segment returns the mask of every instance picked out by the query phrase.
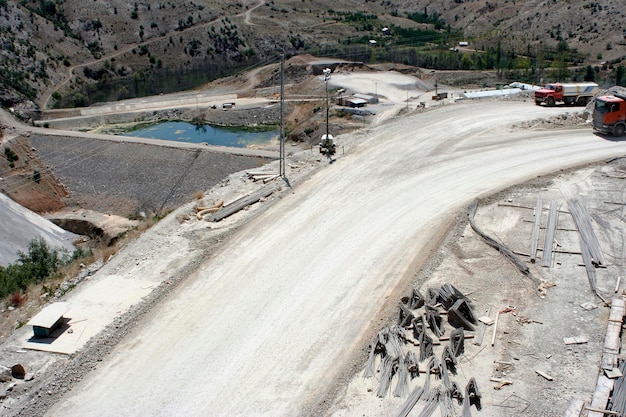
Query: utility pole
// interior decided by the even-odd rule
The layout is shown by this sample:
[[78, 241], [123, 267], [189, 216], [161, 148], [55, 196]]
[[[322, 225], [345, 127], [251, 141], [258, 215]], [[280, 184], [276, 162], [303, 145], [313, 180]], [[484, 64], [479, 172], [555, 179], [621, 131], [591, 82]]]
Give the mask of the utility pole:
[[330, 78], [331, 71], [330, 68], [327, 68], [323, 70], [325, 86], [326, 94], [326, 138], [329, 138], [329, 104], [328, 85], [328, 81]]
[[279, 156], [280, 162], [279, 175], [284, 178], [285, 176], [285, 149], [284, 126], [284, 52], [281, 56], [280, 71], [281, 75], [280, 77], [281, 81], [280, 94], [281, 98], [280, 105], [280, 137]]
[[320, 152], [325, 155], [329, 158], [330, 162], [333, 162], [332, 155], [336, 154], [335, 153], [335, 145], [334, 140], [330, 134], [329, 129], [329, 105], [328, 82], [329, 78], [330, 80], [331, 69], [326, 67], [323, 71], [326, 93], [326, 134], [322, 136], [322, 139], [320, 143]]

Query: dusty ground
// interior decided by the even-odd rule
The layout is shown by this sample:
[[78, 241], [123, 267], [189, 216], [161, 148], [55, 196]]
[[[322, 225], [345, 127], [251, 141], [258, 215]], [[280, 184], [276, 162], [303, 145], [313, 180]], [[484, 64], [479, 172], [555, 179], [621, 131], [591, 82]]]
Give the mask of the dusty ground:
[[[338, 138], [344, 149], [335, 163], [303, 181], [324, 163], [311, 153], [294, 155], [287, 175], [292, 185], [265, 204], [261, 204], [214, 228], [192, 220], [190, 204], [180, 209], [118, 255], [89, 280], [93, 284], [115, 275], [128, 280], [153, 279], [157, 289], [112, 322], [77, 355], [64, 358], [25, 354], [14, 347], [20, 336], [5, 345], [12, 359], [31, 358], [29, 369], [40, 370], [34, 380], [17, 386], [3, 405], [9, 414], [39, 415], [59, 400], [47, 415], [109, 415], [196, 413], [207, 415], [388, 415], [397, 412], [404, 399], [375, 397], [375, 380], [361, 379], [369, 341], [383, 325], [394, 322], [399, 298], [415, 286], [421, 289], [450, 282], [469, 295], [477, 308], [516, 306], [515, 312], [503, 313], [494, 345], [469, 346], [461, 359], [459, 383], [474, 375], [485, 397], [485, 415], [560, 415], [571, 395], [588, 401], [598, 370], [596, 355], [606, 325], [604, 308], [580, 312], [580, 303], [592, 300], [576, 258], [557, 257], [554, 274], [533, 265], [533, 279], [524, 277], [473, 235], [460, 218], [469, 201], [554, 170], [625, 153], [624, 144], [595, 136], [586, 128], [550, 131], [519, 129], [515, 124], [561, 114], [562, 109], [545, 109], [523, 102], [497, 101], [446, 106]], [[477, 223], [515, 250], [524, 251], [528, 236], [528, 212], [539, 191], [549, 200], [600, 188], [588, 170], [579, 175], [532, 182], [528, 188], [503, 192], [478, 211]], [[235, 196], [253, 185], [233, 175], [207, 195], [207, 201]], [[514, 364], [504, 371], [514, 384], [496, 392], [489, 382], [495, 359]], [[565, 349], [561, 338], [575, 332], [590, 335], [585, 345]], [[563, 247], [571, 248], [575, 239], [566, 226], [556, 236]], [[540, 278], [557, 283], [542, 300], [536, 294]], [[551, 384], [536, 379], [535, 368], [555, 376]], [[602, 234], [604, 245], [618, 245], [618, 234]], [[613, 282], [610, 277], [602, 277], [601, 291], [611, 294]], [[500, 207], [497, 202], [513, 203], [522, 207]], [[620, 164], [610, 173], [620, 174]]]
[[[602, 164], [538, 179], [502, 192], [481, 202], [475, 219], [480, 228], [515, 251], [531, 271], [531, 276], [525, 276], [509, 261], [483, 241], [470, 227], [465, 213], [460, 214], [459, 220], [426, 268], [417, 271], [415, 287], [425, 294], [428, 288], [438, 288], [448, 282], [469, 296], [477, 316], [488, 314], [494, 320], [496, 311], [501, 312], [492, 347], [493, 326], [488, 327], [481, 344], [477, 344], [478, 332], [469, 332], [475, 339], [468, 339], [458, 366], [458, 375], [450, 377], [463, 389], [471, 376], [476, 379], [481, 390], [483, 411], [476, 415], [503, 416], [562, 416], [572, 398], [589, 402], [595, 389], [609, 309], [605, 303], [592, 293], [582, 261], [577, 232], [567, 205], [568, 198], [580, 197], [594, 220], [594, 227], [608, 260], [605, 269], [597, 269], [599, 290], [607, 300], [621, 296], [623, 285], [615, 291], [618, 277], [623, 276], [624, 252], [622, 231], [624, 218], [623, 197], [625, 160], [621, 159], [607, 164]], [[407, 397], [395, 398], [391, 395], [398, 381], [394, 378], [389, 392], [383, 399], [376, 396], [381, 375], [379, 370], [374, 378], [364, 378], [361, 371], [340, 396], [339, 404], [333, 408], [332, 416], [373, 415], [388, 415], [399, 412]], [[534, 207], [539, 196], [544, 200], [543, 225], [547, 222], [547, 209], [550, 201], [556, 201], [561, 209], [556, 236], [559, 246], [551, 268], [542, 267], [539, 258], [535, 264], [529, 262], [530, 244]], [[563, 338], [583, 335], [589, 342], [575, 345], [565, 345]], [[424, 374], [410, 383], [410, 389], [426, 384]], [[489, 378], [500, 378], [513, 383], [502, 387]], [[534, 371], [539, 370], [553, 377], [549, 382]], [[442, 381], [431, 378], [431, 389], [442, 385]], [[407, 343], [405, 352], [412, 350], [419, 354], [419, 348]], [[426, 405], [425, 401], [421, 401], [414, 407], [418, 411]], [[539, 237], [541, 249], [545, 233], [543, 227]], [[440, 356], [443, 343], [434, 350]], [[538, 289], [542, 283], [549, 283], [545, 290]]]

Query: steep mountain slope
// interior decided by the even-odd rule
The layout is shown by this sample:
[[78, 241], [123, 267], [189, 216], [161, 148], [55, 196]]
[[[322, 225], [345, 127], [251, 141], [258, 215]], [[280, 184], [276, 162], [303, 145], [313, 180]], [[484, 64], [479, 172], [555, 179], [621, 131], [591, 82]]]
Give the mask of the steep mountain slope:
[[[291, 55], [304, 52], [369, 62], [392, 61], [438, 69], [499, 69], [520, 70], [539, 79], [541, 69], [560, 63], [565, 68], [572, 65], [592, 65], [609, 70], [626, 56], [624, 37], [625, 10], [620, 0], [609, 0], [601, 4], [582, 0], [554, 1], [423, 0], [401, 1], [338, 0], [331, 3], [318, 0], [287, 0], [223, 2], [208, 0], [149, 2], [62, 0], [1, 0], [0, 8], [0, 83], [3, 93], [0, 100], [4, 106], [13, 106], [29, 98], [40, 107], [73, 107], [137, 96], [190, 89], [216, 78], [265, 62], [275, 61], [281, 52]], [[449, 48], [461, 40], [469, 41], [469, 49], [451, 52]]]
[[567, 42], [569, 48], [579, 50], [590, 62], [616, 59], [625, 55], [626, 21], [626, 8], [622, 0], [609, 0], [601, 2], [577, 0], [560, 1], [556, 0], [448, 0], [442, 1], [434, 0], [400, 1], [399, 9], [413, 8], [418, 11], [424, 9], [441, 14], [445, 20], [454, 27], [462, 30], [466, 38], [478, 46], [499, 41], [507, 45], [509, 49], [523, 53], [534, 49], [553, 48], [561, 41]]

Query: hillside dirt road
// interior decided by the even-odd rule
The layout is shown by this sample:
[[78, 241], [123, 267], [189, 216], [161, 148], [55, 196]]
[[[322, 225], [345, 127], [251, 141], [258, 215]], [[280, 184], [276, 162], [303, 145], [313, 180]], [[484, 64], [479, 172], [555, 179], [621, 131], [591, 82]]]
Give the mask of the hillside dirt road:
[[[494, 100], [447, 105], [338, 138], [349, 149], [337, 161], [291, 190], [231, 236], [217, 252], [201, 261], [182, 285], [149, 312], [118, 345], [47, 412], [47, 416], [274, 416], [317, 415], [327, 412], [337, 384], [361, 370], [362, 351], [396, 307], [398, 298], [412, 287], [415, 272], [438, 247], [458, 213], [474, 199], [560, 169], [626, 154], [626, 142], [597, 137], [590, 128], [548, 131], [512, 129], [513, 123], [554, 116], [570, 109], [537, 107], [527, 102]], [[158, 275], [169, 262], [184, 262], [183, 253], [210, 236], [209, 224], [196, 224], [194, 232], [186, 231], [186, 244], [166, 240], [176, 232], [176, 222], [170, 222], [172, 230], [159, 230], [159, 240], [141, 239], [133, 244], [133, 250], [140, 255], [143, 276]], [[151, 273], [150, 261], [153, 252], [161, 256]], [[129, 257], [128, 270], [136, 270], [135, 258]], [[389, 410], [376, 409], [371, 415], [388, 415]]]

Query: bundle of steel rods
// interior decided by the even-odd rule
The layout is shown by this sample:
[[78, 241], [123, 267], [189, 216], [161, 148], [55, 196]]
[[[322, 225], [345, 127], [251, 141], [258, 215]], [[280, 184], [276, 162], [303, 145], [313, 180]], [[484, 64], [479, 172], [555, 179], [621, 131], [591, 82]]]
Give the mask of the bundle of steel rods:
[[428, 417], [432, 415], [436, 409], [439, 404], [441, 394], [438, 388], [429, 393], [429, 397], [426, 405], [422, 410], [418, 416], [419, 417]]
[[570, 212], [571, 213], [577, 228], [585, 244], [588, 248], [592, 258], [592, 262], [595, 266], [604, 264], [603, 254], [596, 236], [592, 228], [590, 217], [584, 205], [577, 199], [573, 199], [569, 201]]
[[408, 377], [409, 373], [406, 361], [404, 359], [400, 359], [397, 365], [397, 370], [396, 374], [398, 379], [396, 387], [393, 393], [394, 397], [404, 397], [408, 392]]
[[549, 211], [543, 250], [542, 261], [542, 267], [550, 267], [552, 264], [552, 256], [554, 241], [554, 235], [555, 235], [558, 218], [557, 202], [551, 200]]
[[626, 361], [621, 361], [619, 368], [622, 374], [623, 375], [615, 380], [610, 406], [609, 410], [619, 413], [617, 415], [623, 416], [626, 415]]
[[394, 367], [397, 362], [397, 358], [385, 357], [382, 363], [382, 369], [378, 387], [377, 396], [381, 398], [385, 397], [391, 384], [392, 379], [394, 374]]
[[402, 408], [396, 417], [407, 417], [408, 415], [414, 407], [421, 397], [423, 395], [424, 391], [423, 387], [417, 386], [409, 395]]

